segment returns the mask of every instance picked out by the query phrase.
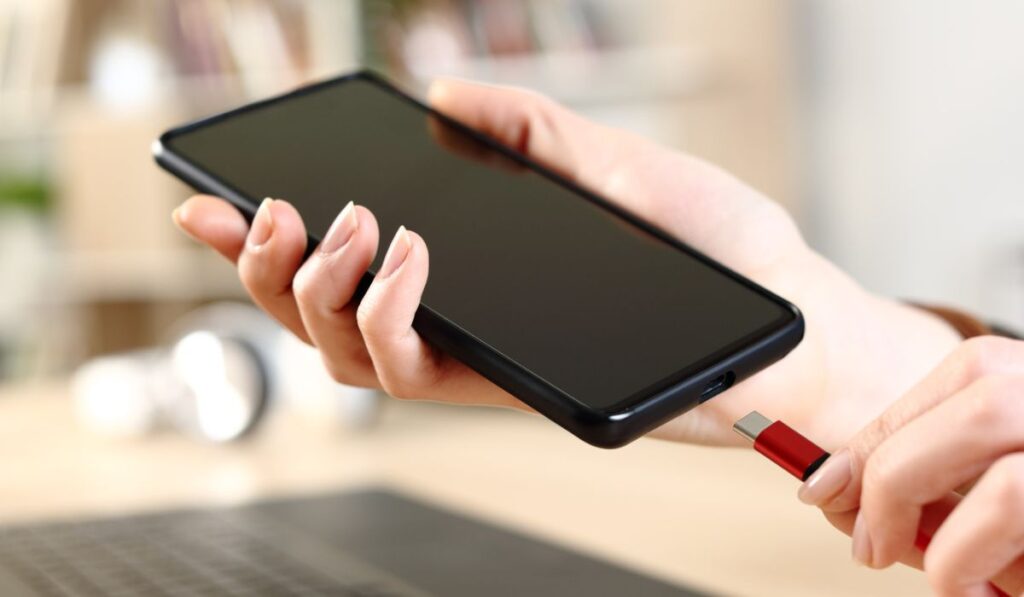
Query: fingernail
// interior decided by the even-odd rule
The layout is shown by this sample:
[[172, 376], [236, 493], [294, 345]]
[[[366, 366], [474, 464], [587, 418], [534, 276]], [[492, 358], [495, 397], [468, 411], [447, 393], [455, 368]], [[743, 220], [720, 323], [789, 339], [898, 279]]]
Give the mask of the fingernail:
[[193, 232], [184, 226], [182, 220], [182, 207], [178, 205], [172, 212], [172, 221], [177, 228], [191, 238], [199, 240], [193, 233]]
[[843, 449], [829, 457], [825, 462], [798, 490], [798, 498], [807, 505], [820, 506], [831, 501], [845, 489], [852, 479], [850, 455], [848, 449]]
[[433, 105], [442, 101], [442, 99], [448, 92], [447, 86], [444, 82], [435, 80], [430, 85], [428, 89], [428, 103]]
[[389, 248], [379, 272], [378, 276], [382, 278], [386, 278], [393, 274], [404, 262], [410, 252], [411, 246], [411, 240], [407, 230], [404, 226], [400, 226]]
[[870, 536], [867, 530], [867, 526], [861, 510], [857, 515], [852, 536], [852, 556], [855, 561], [866, 566], [870, 566], [872, 561], [872, 548]]
[[271, 210], [272, 199], [266, 197], [261, 204], [253, 220], [247, 241], [251, 248], [258, 248], [267, 242], [271, 237], [273, 230], [273, 218]]
[[358, 227], [358, 222], [354, 203], [350, 201], [343, 209], [332, 224], [320, 245], [321, 252], [325, 254], [333, 253], [345, 245], [351, 239]]

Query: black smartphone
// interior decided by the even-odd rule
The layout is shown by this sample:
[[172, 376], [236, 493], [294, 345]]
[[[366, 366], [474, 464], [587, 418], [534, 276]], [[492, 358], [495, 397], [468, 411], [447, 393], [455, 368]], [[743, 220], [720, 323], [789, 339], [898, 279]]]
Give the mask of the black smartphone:
[[[309, 252], [315, 247], [343, 205], [352, 199], [372, 210], [379, 221], [383, 246], [401, 224], [423, 235], [431, 253], [431, 273], [413, 325], [420, 335], [588, 443], [604, 447], [622, 446], [783, 357], [803, 338], [803, 321], [799, 309], [658, 229], [519, 153], [413, 99], [372, 72], [356, 72], [170, 130], [153, 145], [157, 163], [198, 190], [225, 198], [251, 219], [262, 197], [286, 198], [299, 210], [309, 231]], [[382, 249], [363, 279], [359, 293], [365, 292], [384, 255]]]

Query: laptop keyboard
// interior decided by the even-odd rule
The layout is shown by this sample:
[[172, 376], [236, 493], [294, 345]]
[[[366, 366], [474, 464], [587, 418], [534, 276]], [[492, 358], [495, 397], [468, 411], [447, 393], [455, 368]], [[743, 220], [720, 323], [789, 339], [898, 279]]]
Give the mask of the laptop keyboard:
[[367, 597], [409, 597], [422, 595], [392, 578], [343, 554], [330, 553], [328, 572], [308, 564], [305, 555], [325, 548], [298, 544], [288, 531], [258, 515], [206, 511], [173, 513], [131, 518], [0, 528], [0, 567], [29, 588], [32, 594], [49, 597], [192, 596], [248, 596], [303, 597], [326, 596]]

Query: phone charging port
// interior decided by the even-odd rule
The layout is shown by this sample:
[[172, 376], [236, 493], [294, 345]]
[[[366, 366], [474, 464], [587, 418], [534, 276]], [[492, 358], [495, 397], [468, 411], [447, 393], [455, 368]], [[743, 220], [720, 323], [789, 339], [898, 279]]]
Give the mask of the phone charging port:
[[734, 372], [730, 371], [718, 376], [709, 382], [702, 391], [700, 397], [700, 402], [704, 402], [726, 390], [733, 384], [735, 377]]

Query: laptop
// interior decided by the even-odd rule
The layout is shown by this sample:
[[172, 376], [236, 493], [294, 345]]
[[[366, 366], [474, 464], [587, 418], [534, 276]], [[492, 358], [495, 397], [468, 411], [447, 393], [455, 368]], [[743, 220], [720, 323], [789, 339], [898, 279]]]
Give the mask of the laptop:
[[114, 518], [46, 522], [0, 528], [0, 594], [6, 597], [39, 596], [287, 596], [415, 597], [438, 596], [562, 596], [566, 595], [670, 597], [708, 594], [657, 580], [619, 566], [430, 505], [386, 489], [370, 489], [351, 492], [264, 501], [230, 508], [176, 510]]

